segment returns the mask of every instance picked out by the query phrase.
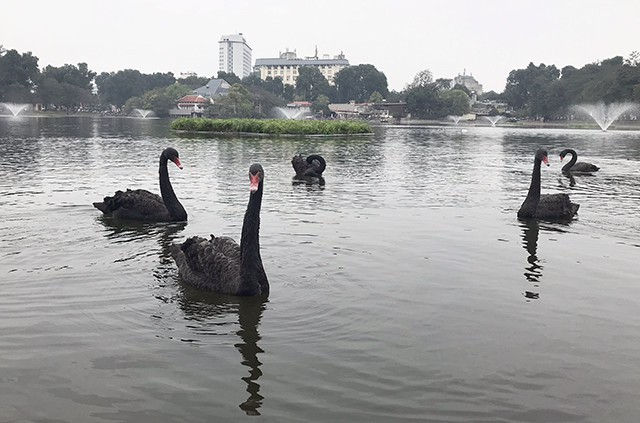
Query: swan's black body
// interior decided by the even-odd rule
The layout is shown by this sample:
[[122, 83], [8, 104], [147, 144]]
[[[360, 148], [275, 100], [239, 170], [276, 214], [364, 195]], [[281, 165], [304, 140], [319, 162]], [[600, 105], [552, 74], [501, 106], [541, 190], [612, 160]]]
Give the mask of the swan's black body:
[[213, 291], [223, 294], [242, 296], [269, 295], [269, 286], [260, 255], [259, 237], [260, 211], [263, 192], [263, 169], [259, 164], [255, 164], [250, 167], [251, 189], [250, 198], [244, 218], [240, 246], [229, 237], [216, 237], [212, 235], [209, 240], [201, 237], [191, 237], [182, 244], [173, 246], [172, 253], [178, 267], [182, 280], [200, 289]]
[[536, 218], [550, 220], [569, 220], [578, 212], [579, 205], [571, 202], [567, 194], [551, 194], [541, 195], [541, 162], [544, 161], [548, 166], [547, 153], [545, 150], [539, 149], [536, 153], [534, 161], [534, 165], [531, 183], [529, 191], [517, 214], [519, 218]]
[[565, 149], [559, 154], [562, 161], [567, 154], [571, 154], [572, 156], [571, 160], [566, 164], [562, 167], [562, 172], [566, 173], [571, 172], [575, 172], [590, 173], [598, 171], [600, 168], [590, 163], [582, 162], [577, 162], [577, 153], [572, 149]]
[[326, 161], [321, 155], [309, 155], [305, 160], [301, 154], [293, 157], [291, 162], [296, 174], [292, 179], [299, 181], [303, 181], [309, 183], [318, 183], [323, 184], [324, 180], [322, 176], [323, 171], [326, 169]]
[[160, 156], [159, 171], [159, 183], [162, 197], [148, 191], [140, 189], [136, 190], [117, 191], [112, 197], [106, 196], [102, 202], [96, 202], [92, 204], [107, 216], [119, 219], [153, 222], [178, 221], [187, 221], [187, 213], [177, 198], [169, 180], [167, 165], [168, 160], [173, 161], [178, 167], [182, 168], [177, 151], [172, 148], [166, 148]]

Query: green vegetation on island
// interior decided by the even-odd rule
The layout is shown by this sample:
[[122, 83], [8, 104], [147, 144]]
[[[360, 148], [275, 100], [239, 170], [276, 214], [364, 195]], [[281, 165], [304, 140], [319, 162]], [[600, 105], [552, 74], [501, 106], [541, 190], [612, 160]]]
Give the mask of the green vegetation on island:
[[172, 121], [171, 128], [175, 130], [194, 132], [237, 133], [301, 135], [341, 135], [364, 134], [373, 133], [369, 123], [358, 121], [326, 120], [298, 120], [276, 119], [218, 119], [196, 118], [180, 118]]

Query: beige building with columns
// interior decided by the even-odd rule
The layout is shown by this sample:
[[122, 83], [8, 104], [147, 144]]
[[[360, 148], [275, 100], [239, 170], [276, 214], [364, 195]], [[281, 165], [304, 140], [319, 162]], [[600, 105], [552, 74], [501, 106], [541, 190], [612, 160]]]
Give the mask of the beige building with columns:
[[268, 77], [281, 77], [284, 84], [295, 85], [298, 75], [298, 71], [301, 66], [312, 66], [318, 68], [330, 84], [333, 84], [334, 76], [342, 69], [349, 66], [349, 62], [342, 53], [331, 58], [328, 54], [318, 58], [317, 49], [314, 57], [298, 58], [295, 51], [287, 51], [279, 54], [279, 58], [266, 58], [256, 59], [254, 70], [263, 81]]

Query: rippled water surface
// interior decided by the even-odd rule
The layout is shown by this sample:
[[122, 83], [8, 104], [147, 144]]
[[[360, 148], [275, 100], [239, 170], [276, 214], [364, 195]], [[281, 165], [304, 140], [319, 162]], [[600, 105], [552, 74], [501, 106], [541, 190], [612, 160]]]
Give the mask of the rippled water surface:
[[[170, 133], [164, 120], [65, 118], [1, 119], [0, 124], [0, 287], [0, 421], [95, 422], [177, 422], [232, 421], [254, 414], [267, 421], [485, 421], [570, 422], [637, 421], [640, 415], [640, 133], [489, 128], [378, 128], [374, 137], [324, 139], [187, 137]], [[260, 161], [266, 172], [261, 231], [262, 257], [272, 287], [269, 301], [223, 297], [193, 291], [179, 280], [167, 248], [191, 235], [228, 235], [238, 240], [248, 197], [248, 166]], [[174, 188], [190, 216], [188, 224], [118, 225], [103, 219], [91, 203], [121, 188], [143, 188], [158, 192], [157, 167], [159, 153], [168, 145], [178, 148], [185, 169], [169, 168]], [[543, 169], [543, 192], [564, 192], [581, 205], [578, 219], [567, 225], [519, 223], [515, 214], [529, 186], [534, 151], [541, 145], [549, 150], [552, 166]], [[291, 157], [298, 153], [321, 153], [328, 161], [325, 189], [291, 184]], [[568, 146], [602, 168], [595, 176], [575, 176], [575, 185], [561, 175], [558, 153]]]

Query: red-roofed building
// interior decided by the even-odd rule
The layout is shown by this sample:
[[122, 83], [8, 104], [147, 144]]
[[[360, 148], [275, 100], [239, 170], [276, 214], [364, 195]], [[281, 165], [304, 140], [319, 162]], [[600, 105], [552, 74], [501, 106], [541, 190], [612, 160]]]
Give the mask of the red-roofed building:
[[202, 116], [204, 110], [212, 101], [200, 95], [191, 94], [193, 95], [186, 95], [181, 98], [177, 101], [177, 108], [170, 111], [170, 114], [176, 116]]

